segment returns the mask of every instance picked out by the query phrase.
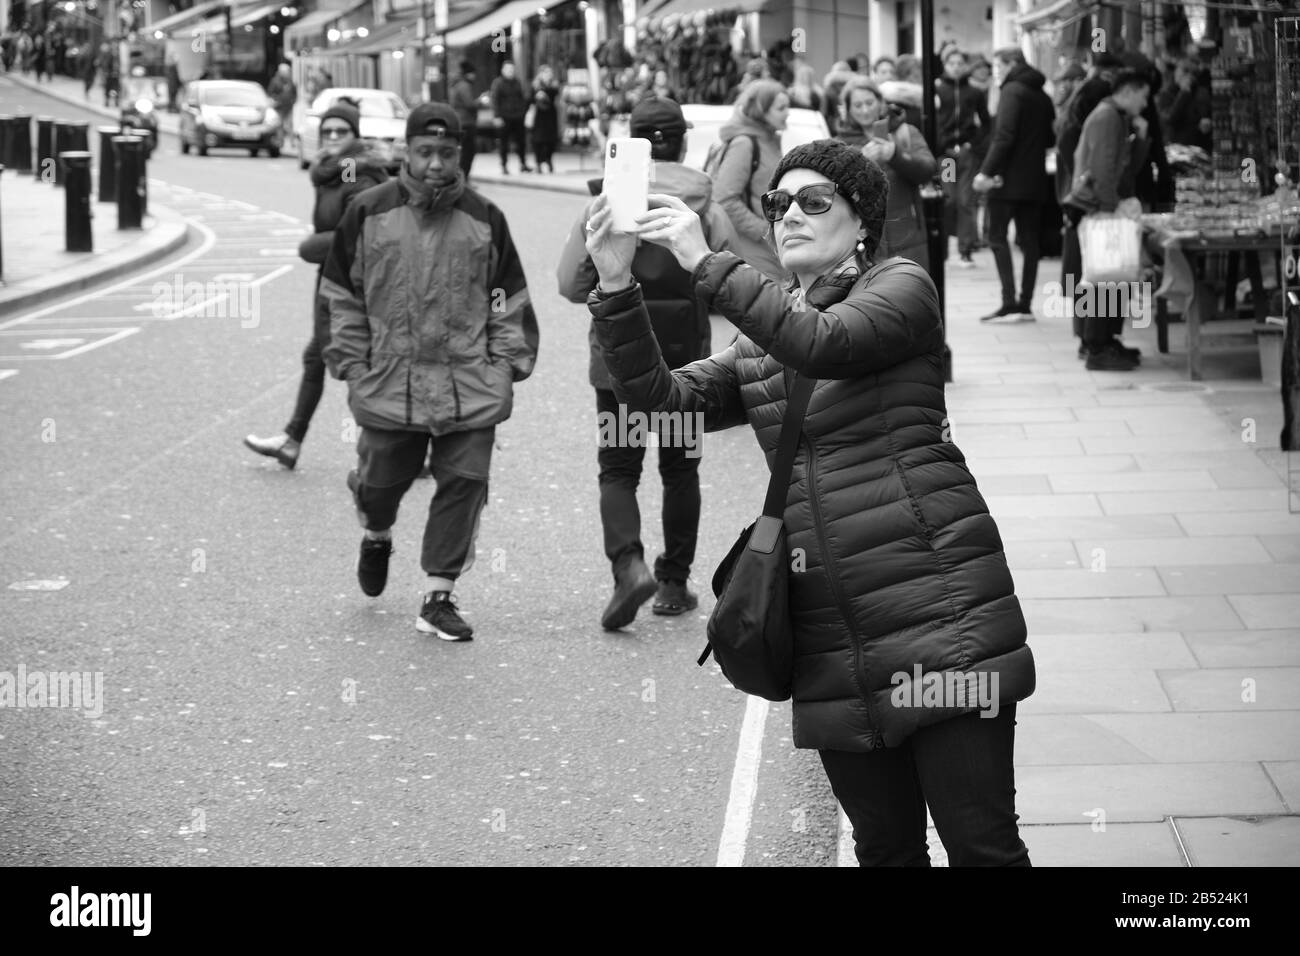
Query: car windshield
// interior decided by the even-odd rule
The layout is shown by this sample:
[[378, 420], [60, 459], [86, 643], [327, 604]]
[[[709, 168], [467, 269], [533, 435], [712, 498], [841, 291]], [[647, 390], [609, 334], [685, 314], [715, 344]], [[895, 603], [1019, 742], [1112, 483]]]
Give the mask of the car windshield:
[[264, 106], [267, 101], [266, 95], [260, 90], [253, 88], [218, 88], [205, 90], [202, 95], [203, 103], [210, 106], [242, 106], [251, 107]]

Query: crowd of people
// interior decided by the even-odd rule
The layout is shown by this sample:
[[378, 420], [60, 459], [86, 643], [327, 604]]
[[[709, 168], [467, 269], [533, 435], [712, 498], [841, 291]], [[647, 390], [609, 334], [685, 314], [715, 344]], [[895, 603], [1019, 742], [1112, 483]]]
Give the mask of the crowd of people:
[[[748, 423], [770, 457], [796, 393], [807, 400], [783, 513], [789, 546], [804, 555], [792, 584], [794, 745], [818, 750], [831, 786], [852, 822], [858, 859], [865, 865], [924, 865], [927, 807], [954, 864], [1030, 865], [1014, 808], [1014, 708], [1034, 690], [1034, 662], [998, 531], [964, 459], [945, 432], [942, 322], [920, 194], [939, 180], [949, 191], [959, 266], [969, 267], [981, 241], [980, 197], [1003, 300], [983, 321], [1031, 317], [1039, 260], [1051, 246], [1050, 211], [1060, 216], [1063, 278], [1081, 271], [1079, 223], [1088, 213], [1159, 207], [1172, 201], [1173, 179], [1161, 158], [1164, 138], [1204, 138], [1208, 113], [1193, 63], [1173, 67], [1173, 92], [1159, 97], [1162, 75], [1140, 55], [1101, 54], [1060, 67], [1052, 84], [1014, 48], [997, 49], [990, 62], [952, 47], [940, 52], [935, 142], [927, 141], [919, 112], [924, 99], [915, 58], [853, 58], [817, 82], [799, 62], [779, 77], [767, 61], [750, 62], [728, 93], [734, 109], [702, 171], [683, 165], [689, 128], [665, 71], [652, 69], [628, 106], [629, 135], [649, 141], [655, 168], [648, 212], [616, 231], [601, 178], [588, 183], [593, 196], [569, 231], [554, 274], [561, 295], [591, 312], [589, 376], [600, 434], [596, 458], [603, 547], [614, 584], [599, 621], [609, 631], [629, 626], [647, 601], [656, 615], [681, 615], [700, 605], [690, 585], [701, 516], [699, 433]], [[298, 403], [282, 434], [245, 440], [251, 449], [293, 469], [327, 370], [344, 382], [360, 435], [347, 483], [363, 533], [355, 570], [362, 591], [373, 598], [386, 590], [398, 506], [425, 469], [436, 479], [419, 559], [429, 585], [415, 623], [419, 631], [458, 643], [475, 633], [453, 598], [457, 582], [472, 565], [497, 425], [511, 416], [515, 384], [529, 378], [538, 356], [539, 325], [504, 213], [469, 184], [479, 94], [472, 64], [465, 62], [446, 103], [421, 103], [407, 118], [407, 159], [394, 179], [368, 159], [355, 107], [341, 102], [322, 117], [322, 151], [312, 166], [316, 231], [300, 252], [320, 269]], [[561, 86], [548, 68], [525, 85], [508, 62], [488, 87], [505, 174], [513, 151], [523, 172], [549, 167], [562, 123]], [[993, 682], [992, 714], [964, 704], [914, 710], [897, 695], [897, 674], [964, 672]], [[1140, 357], [1122, 343], [1120, 317], [1088, 313], [1074, 327], [1089, 370], [1133, 369]], [[648, 563], [637, 497], [647, 447], [656, 445], [663, 487], [661, 554]], [[783, 151], [781, 134], [794, 107], [823, 110], [833, 136]], [[667, 416], [655, 439], [607, 426], [630, 411]], [[710, 313], [721, 314], [738, 333], [721, 352], [712, 348]], [[1012, 226], [1023, 255], [1019, 284], [1009, 243]]]

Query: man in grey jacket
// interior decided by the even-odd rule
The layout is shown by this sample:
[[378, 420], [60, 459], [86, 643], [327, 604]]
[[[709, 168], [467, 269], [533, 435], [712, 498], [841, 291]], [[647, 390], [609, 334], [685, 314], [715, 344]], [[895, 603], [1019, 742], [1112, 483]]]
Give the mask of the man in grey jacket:
[[[619, 404], [592, 331], [589, 376], [595, 390], [600, 440], [598, 450], [600, 505], [605, 551], [615, 578], [615, 591], [602, 616], [602, 627], [613, 630], [632, 623], [640, 606], [654, 594], [653, 613], [674, 616], [695, 609], [699, 600], [686, 586], [695, 552], [701, 503], [698, 472], [702, 434], [693, 421], [679, 422], [658, 438], [663, 497], [664, 551], [655, 562], [653, 575], [645, 563], [636, 495], [649, 437], [640, 415]], [[735, 234], [729, 217], [713, 199], [709, 176], [681, 164], [688, 125], [678, 104], [665, 98], [645, 98], [630, 114], [630, 136], [651, 140], [654, 165], [654, 191], [678, 197], [699, 214], [711, 250], [732, 249]], [[631, 269], [642, 286], [660, 350], [672, 367], [680, 367], [710, 354], [709, 312], [698, 303], [690, 277], [665, 249], [648, 242], [640, 244]], [[586, 249], [587, 210], [573, 226], [556, 271], [560, 294], [574, 303], [585, 303], [599, 278]], [[601, 180], [588, 183], [593, 194], [602, 190]]]
[[[1074, 157], [1074, 181], [1062, 205], [1067, 222], [1067, 243], [1078, 243], [1078, 225], [1084, 215], [1094, 212], [1115, 212], [1123, 200], [1134, 197], [1136, 175], [1148, 153], [1147, 122], [1140, 114], [1146, 109], [1151, 83], [1144, 73], [1126, 69], [1115, 77], [1112, 92], [1089, 115], [1084, 123]], [[1107, 296], [1092, 295], [1081, 328], [1088, 370], [1128, 371], [1136, 367], [1140, 360], [1137, 350], [1124, 347], [1117, 337], [1123, 326], [1123, 316], [1098, 315]], [[1073, 276], [1077, 309], [1083, 292], [1079, 287], [1080, 276]]]

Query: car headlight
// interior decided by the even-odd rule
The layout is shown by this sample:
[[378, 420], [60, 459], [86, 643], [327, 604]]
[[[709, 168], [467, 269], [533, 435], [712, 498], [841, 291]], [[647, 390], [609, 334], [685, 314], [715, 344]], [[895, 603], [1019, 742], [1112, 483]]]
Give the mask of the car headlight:
[[262, 121], [267, 125], [274, 126], [279, 125], [279, 116], [274, 108], [267, 108]]
[[136, 101], [134, 105], [137, 111], [143, 114], [152, 112], [153, 108], [153, 102], [143, 98]]

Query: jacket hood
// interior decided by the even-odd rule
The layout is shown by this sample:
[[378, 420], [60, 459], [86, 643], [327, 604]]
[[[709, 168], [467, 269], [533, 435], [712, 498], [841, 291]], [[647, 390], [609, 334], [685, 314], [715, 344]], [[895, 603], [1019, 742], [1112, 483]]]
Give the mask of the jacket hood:
[[723, 124], [719, 131], [720, 142], [726, 143], [736, 136], [741, 134], [770, 139], [779, 142], [779, 134], [773, 129], [765, 124], [747, 117], [743, 117], [738, 119], [734, 118]]
[[1046, 79], [1044, 74], [1033, 67], [1026, 64], [1020, 64], [1011, 69], [1003, 85], [1004, 87], [1013, 82], [1021, 83], [1035, 89], [1043, 89]]
[[879, 87], [883, 98], [886, 102], [902, 104], [907, 107], [921, 108], [923, 91], [921, 84], [892, 80], [880, 83]]
[[[706, 173], [678, 163], [662, 161], [656, 161], [653, 166], [653, 177], [649, 191], [672, 195], [686, 203], [697, 215], [704, 216], [712, 200], [712, 181]], [[594, 178], [587, 181], [589, 192], [594, 196], [599, 195], [603, 187], [603, 178]]]

